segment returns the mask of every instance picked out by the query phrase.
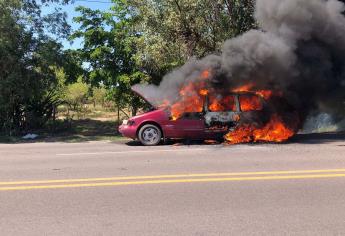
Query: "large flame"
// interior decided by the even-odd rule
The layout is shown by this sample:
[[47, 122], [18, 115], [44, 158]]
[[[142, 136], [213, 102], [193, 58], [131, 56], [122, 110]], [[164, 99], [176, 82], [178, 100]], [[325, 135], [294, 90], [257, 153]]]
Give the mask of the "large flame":
[[[201, 72], [199, 79], [188, 83], [180, 89], [178, 101], [172, 103], [167, 100], [163, 100], [161, 107], [168, 107], [170, 108], [172, 120], [177, 120], [185, 113], [189, 113], [202, 112], [204, 107], [206, 96], [207, 96], [209, 106], [208, 109], [213, 112], [232, 111], [236, 111], [236, 103], [234, 97], [230, 95], [226, 96], [222, 96], [207, 89], [207, 80], [211, 75], [209, 69]], [[237, 114], [238, 118], [239, 124], [235, 129], [224, 136], [225, 141], [228, 143], [233, 144], [264, 141], [271, 142], [282, 142], [288, 139], [294, 135], [295, 131], [288, 126], [278, 114], [273, 114], [267, 123], [260, 127], [253, 124], [240, 123], [241, 116]], [[255, 84], [252, 83], [230, 90], [231, 93], [242, 94], [239, 96], [240, 108], [242, 112], [255, 111], [259, 111], [263, 109], [263, 105], [259, 97], [262, 97], [264, 100], [269, 101], [273, 95], [278, 96], [283, 96], [278, 92], [274, 92], [270, 90], [255, 90]]]
[[[287, 140], [295, 134], [295, 130], [293, 128], [289, 128], [288, 126], [278, 114], [273, 114], [270, 118], [269, 122], [262, 127], [257, 127], [252, 124], [242, 124], [235, 128], [235, 130], [230, 132], [223, 137], [228, 143], [233, 144], [243, 143], [264, 141], [269, 142], [282, 142]], [[271, 90], [260, 90], [256, 91], [252, 89], [256, 86], [252, 83], [251, 83], [232, 90], [232, 92], [249, 92], [254, 93], [268, 101], [269, 101], [273, 94], [277, 96], [282, 96], [282, 92], [275, 92], [275, 93]], [[262, 104], [256, 96], [241, 96], [240, 99], [241, 112], [260, 110], [262, 109]]]
[[181, 98], [176, 102], [172, 104], [168, 101], [164, 101], [160, 107], [170, 107], [172, 120], [176, 120], [182, 116], [185, 113], [202, 112], [205, 99], [205, 97], [210, 92], [206, 88], [206, 80], [210, 77], [211, 73], [208, 69], [201, 72], [200, 77], [197, 81], [190, 82], [186, 85], [181, 88], [179, 92]]
[[208, 107], [210, 111], [215, 112], [230, 111], [234, 111], [236, 110], [236, 106], [234, 97], [232, 96], [218, 96], [220, 97], [214, 96], [209, 96], [209, 107]]
[[259, 98], [259, 97], [251, 95], [244, 95], [246, 96], [241, 96], [239, 97], [240, 103], [240, 107], [242, 112], [253, 111], [258, 111], [263, 109], [262, 104]]
[[228, 143], [233, 144], [264, 141], [269, 142], [282, 142], [287, 140], [295, 134], [294, 130], [287, 127], [282, 120], [277, 114], [273, 114], [269, 122], [262, 128], [258, 128], [253, 125], [247, 124], [242, 125], [238, 127], [233, 131], [228, 133], [224, 138]]
[[[231, 92], [235, 93], [248, 92], [254, 93], [259, 96], [263, 97], [265, 100], [269, 100], [273, 95], [273, 91], [271, 90], [254, 90], [253, 88], [255, 87], [254, 83], [250, 83], [231, 90]], [[275, 96], [276, 95], [282, 96], [281, 92], [275, 92]]]

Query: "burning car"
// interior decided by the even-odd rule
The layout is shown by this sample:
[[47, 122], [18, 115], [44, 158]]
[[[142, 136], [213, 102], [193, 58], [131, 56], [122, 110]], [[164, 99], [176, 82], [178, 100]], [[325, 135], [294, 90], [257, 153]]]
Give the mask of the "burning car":
[[151, 111], [146, 113], [123, 121], [123, 124], [119, 128], [120, 133], [124, 136], [134, 139], [138, 139], [142, 144], [147, 146], [158, 145], [162, 139], [192, 139], [196, 140], [217, 139], [223, 139], [224, 135], [235, 131], [241, 124], [250, 122], [251, 126], [256, 127], [261, 127], [269, 121], [262, 118], [268, 116], [264, 113], [268, 112], [269, 107], [263, 96], [250, 92], [243, 92], [231, 93], [224, 95], [210, 93], [205, 90], [200, 92], [197, 103], [192, 106], [188, 109], [183, 108], [183, 112], [178, 111], [178, 106], [174, 105], [170, 106], [166, 105], [156, 107]]
[[327, 113], [336, 120], [343, 119], [343, 103], [345, 96], [345, 31], [344, 4], [339, 1], [330, 1], [284, 0], [279, 1], [257, 0], [255, 16], [260, 28], [251, 30], [243, 34], [225, 41], [220, 51], [201, 58], [192, 58], [183, 65], [166, 74], [158, 84], [148, 84], [144, 83], [135, 85], [135, 89], [156, 107], [155, 111], [130, 119], [119, 130], [126, 136], [139, 139], [146, 145], [155, 145], [163, 138], [190, 138], [205, 139], [224, 136], [226, 142], [232, 144], [251, 142], [284, 142], [302, 129], [308, 117], [313, 117], [319, 114]]

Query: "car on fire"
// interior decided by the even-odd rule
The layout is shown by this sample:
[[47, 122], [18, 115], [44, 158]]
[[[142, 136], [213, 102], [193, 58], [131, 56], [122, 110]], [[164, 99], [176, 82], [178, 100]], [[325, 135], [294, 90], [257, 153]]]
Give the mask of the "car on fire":
[[262, 125], [262, 122], [267, 122], [261, 117], [265, 117], [264, 113], [267, 109], [267, 105], [264, 98], [254, 93], [248, 92], [236, 93], [229, 94], [220, 97], [216, 95], [206, 95], [203, 104], [202, 112], [184, 112], [179, 118], [173, 118], [171, 111], [168, 107], [162, 108], [154, 107], [148, 112], [123, 121], [122, 125], [119, 128], [119, 132], [124, 136], [135, 140], [139, 140], [143, 145], [148, 146], [158, 145], [162, 140], [173, 139], [204, 140], [217, 140], [222, 139], [225, 134], [234, 129], [241, 123], [248, 123]]

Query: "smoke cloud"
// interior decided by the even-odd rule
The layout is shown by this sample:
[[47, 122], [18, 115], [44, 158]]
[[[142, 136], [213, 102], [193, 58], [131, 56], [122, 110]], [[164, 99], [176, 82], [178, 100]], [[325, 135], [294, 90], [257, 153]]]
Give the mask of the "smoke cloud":
[[259, 25], [259, 29], [250, 31], [238, 37], [227, 40], [224, 44], [220, 55], [211, 55], [199, 60], [192, 59], [183, 66], [166, 75], [159, 86], [149, 85], [135, 85], [134, 89], [145, 96], [152, 104], [159, 105], [163, 100], [176, 101], [180, 98], [179, 91], [181, 87], [199, 78], [201, 73], [205, 70], [211, 71], [211, 78], [206, 85], [213, 88], [220, 87], [235, 88], [250, 83], [254, 84], [257, 90], [266, 89], [282, 91], [285, 97], [299, 112], [303, 122], [308, 116], [325, 113], [329, 114], [335, 122], [344, 118], [345, 106], [345, 20], [344, 14], [345, 6], [342, 2], [335, 0], [257, 0], [255, 15]]

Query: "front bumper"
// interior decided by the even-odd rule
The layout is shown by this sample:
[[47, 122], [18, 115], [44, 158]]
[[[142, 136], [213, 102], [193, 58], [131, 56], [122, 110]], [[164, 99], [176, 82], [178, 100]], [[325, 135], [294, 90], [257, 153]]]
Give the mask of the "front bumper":
[[134, 139], [138, 138], [136, 136], [136, 130], [137, 130], [136, 126], [122, 125], [120, 126], [119, 127], [119, 132], [125, 137], [132, 138], [130, 139]]

